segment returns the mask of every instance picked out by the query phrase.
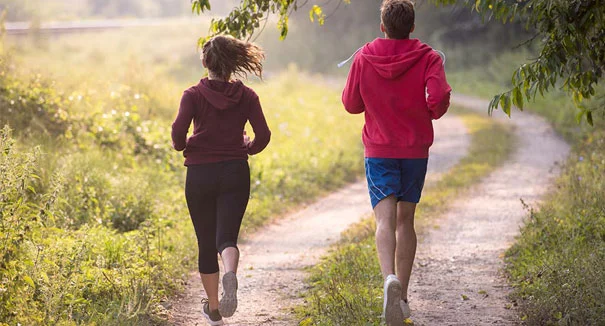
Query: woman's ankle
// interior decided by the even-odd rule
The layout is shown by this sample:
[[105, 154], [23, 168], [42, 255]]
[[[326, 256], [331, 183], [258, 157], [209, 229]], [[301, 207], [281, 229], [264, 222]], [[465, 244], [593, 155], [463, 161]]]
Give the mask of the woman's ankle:
[[219, 301], [218, 296], [217, 298], [208, 300], [209, 308], [212, 311], [218, 310], [219, 305]]

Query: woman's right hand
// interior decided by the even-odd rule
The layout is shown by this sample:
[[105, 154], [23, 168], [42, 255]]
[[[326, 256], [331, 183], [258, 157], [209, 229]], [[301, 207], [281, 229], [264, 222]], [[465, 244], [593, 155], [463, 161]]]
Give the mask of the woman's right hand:
[[246, 148], [249, 147], [250, 142], [251, 144], [251, 140], [250, 138], [247, 134], [246, 131], [243, 131], [243, 143]]

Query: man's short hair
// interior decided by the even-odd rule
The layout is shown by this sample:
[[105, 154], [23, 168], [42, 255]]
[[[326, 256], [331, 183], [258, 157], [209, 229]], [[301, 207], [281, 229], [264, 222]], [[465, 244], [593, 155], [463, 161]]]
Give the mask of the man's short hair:
[[409, 38], [410, 33], [415, 21], [414, 3], [410, 0], [383, 0], [381, 8], [381, 19], [388, 37], [394, 39], [402, 39]]

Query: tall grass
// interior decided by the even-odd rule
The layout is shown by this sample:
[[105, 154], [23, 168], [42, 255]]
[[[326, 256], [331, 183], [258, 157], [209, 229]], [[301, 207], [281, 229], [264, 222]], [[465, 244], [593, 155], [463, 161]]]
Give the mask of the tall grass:
[[[594, 127], [577, 123], [575, 117], [577, 112], [570, 97], [562, 90], [555, 88], [552, 92], [528, 105], [530, 110], [547, 118], [553, 125], [572, 145], [572, 153], [563, 166], [562, 172], [551, 192], [539, 206], [531, 208], [516, 244], [509, 249], [506, 256], [507, 265], [506, 269], [515, 288], [513, 297], [519, 304], [522, 317], [528, 325], [600, 325], [605, 323], [605, 304], [602, 299], [605, 294], [605, 216], [605, 116], [596, 114]], [[473, 92], [488, 96], [507, 89], [511, 69], [524, 58], [525, 54], [506, 54], [495, 59], [487, 70], [475, 70], [454, 76], [455, 84], [463, 92]], [[516, 118], [513, 110], [512, 119]]]
[[[302, 320], [301, 325], [380, 325], [380, 315], [382, 311], [382, 280], [376, 252], [374, 235], [375, 227], [373, 218], [369, 218], [344, 232], [340, 243], [334, 247], [332, 252], [319, 264], [311, 269], [309, 281], [311, 288], [306, 295], [306, 306], [298, 308], [298, 313]], [[431, 219], [439, 215], [454, 200], [470, 186], [485, 176], [495, 167], [503, 162], [514, 147], [515, 141], [511, 131], [503, 125], [475, 114], [462, 113], [462, 117], [472, 136], [469, 153], [436, 183], [428, 185], [424, 191], [422, 200], [418, 207], [416, 218], [422, 229]]]
[[[90, 43], [70, 43], [66, 49], [58, 41], [47, 50], [23, 47], [3, 56], [0, 77], [0, 125], [5, 126], [0, 138], [0, 323], [30, 325], [93, 325], [146, 325], [163, 323], [167, 314], [164, 302], [181, 289], [196, 261], [195, 238], [184, 200], [184, 175], [183, 158], [170, 148], [170, 126], [183, 90], [199, 78], [173, 77], [170, 62], [156, 65], [146, 57], [144, 49], [125, 46], [121, 50], [135, 54], [128, 59], [112, 54], [115, 48], [98, 46], [100, 64], [89, 58], [71, 66], [64, 65], [73, 54], [89, 51]], [[265, 152], [250, 159], [253, 189], [243, 228], [248, 232], [297, 205], [357, 177], [361, 171], [360, 119], [350, 119], [341, 107], [338, 94], [316, 77], [306, 76], [293, 68], [265, 83], [251, 83], [259, 95], [274, 139]], [[169, 48], [157, 52], [159, 57], [184, 56], [183, 52]], [[30, 64], [29, 58], [44, 58], [41, 64]], [[155, 76], [152, 83], [145, 76]]]

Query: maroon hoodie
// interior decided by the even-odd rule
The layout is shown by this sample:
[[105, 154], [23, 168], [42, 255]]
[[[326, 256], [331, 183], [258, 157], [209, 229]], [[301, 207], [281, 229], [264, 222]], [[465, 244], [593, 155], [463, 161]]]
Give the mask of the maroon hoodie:
[[[203, 78], [199, 84], [186, 90], [182, 97], [179, 112], [172, 126], [172, 133], [173, 147], [178, 151], [184, 150], [185, 165], [191, 165], [241, 159], [247, 159], [249, 155], [253, 155], [262, 151], [269, 144], [271, 134], [262, 111], [259, 99], [255, 92], [240, 81], [226, 82]], [[243, 142], [243, 136], [244, 126], [249, 120], [255, 135], [254, 139], [247, 147]], [[193, 134], [187, 139], [187, 135], [192, 119], [194, 124]]]
[[438, 119], [448, 110], [451, 88], [447, 83], [442, 59], [432, 48], [416, 39], [408, 39], [400, 40], [379, 38], [368, 44], [355, 56], [342, 97], [343, 102], [347, 111], [354, 114], [365, 113], [365, 124], [363, 130], [363, 142], [365, 146], [365, 156], [372, 158], [427, 158], [433, 141], [433, 131], [432, 120]]

